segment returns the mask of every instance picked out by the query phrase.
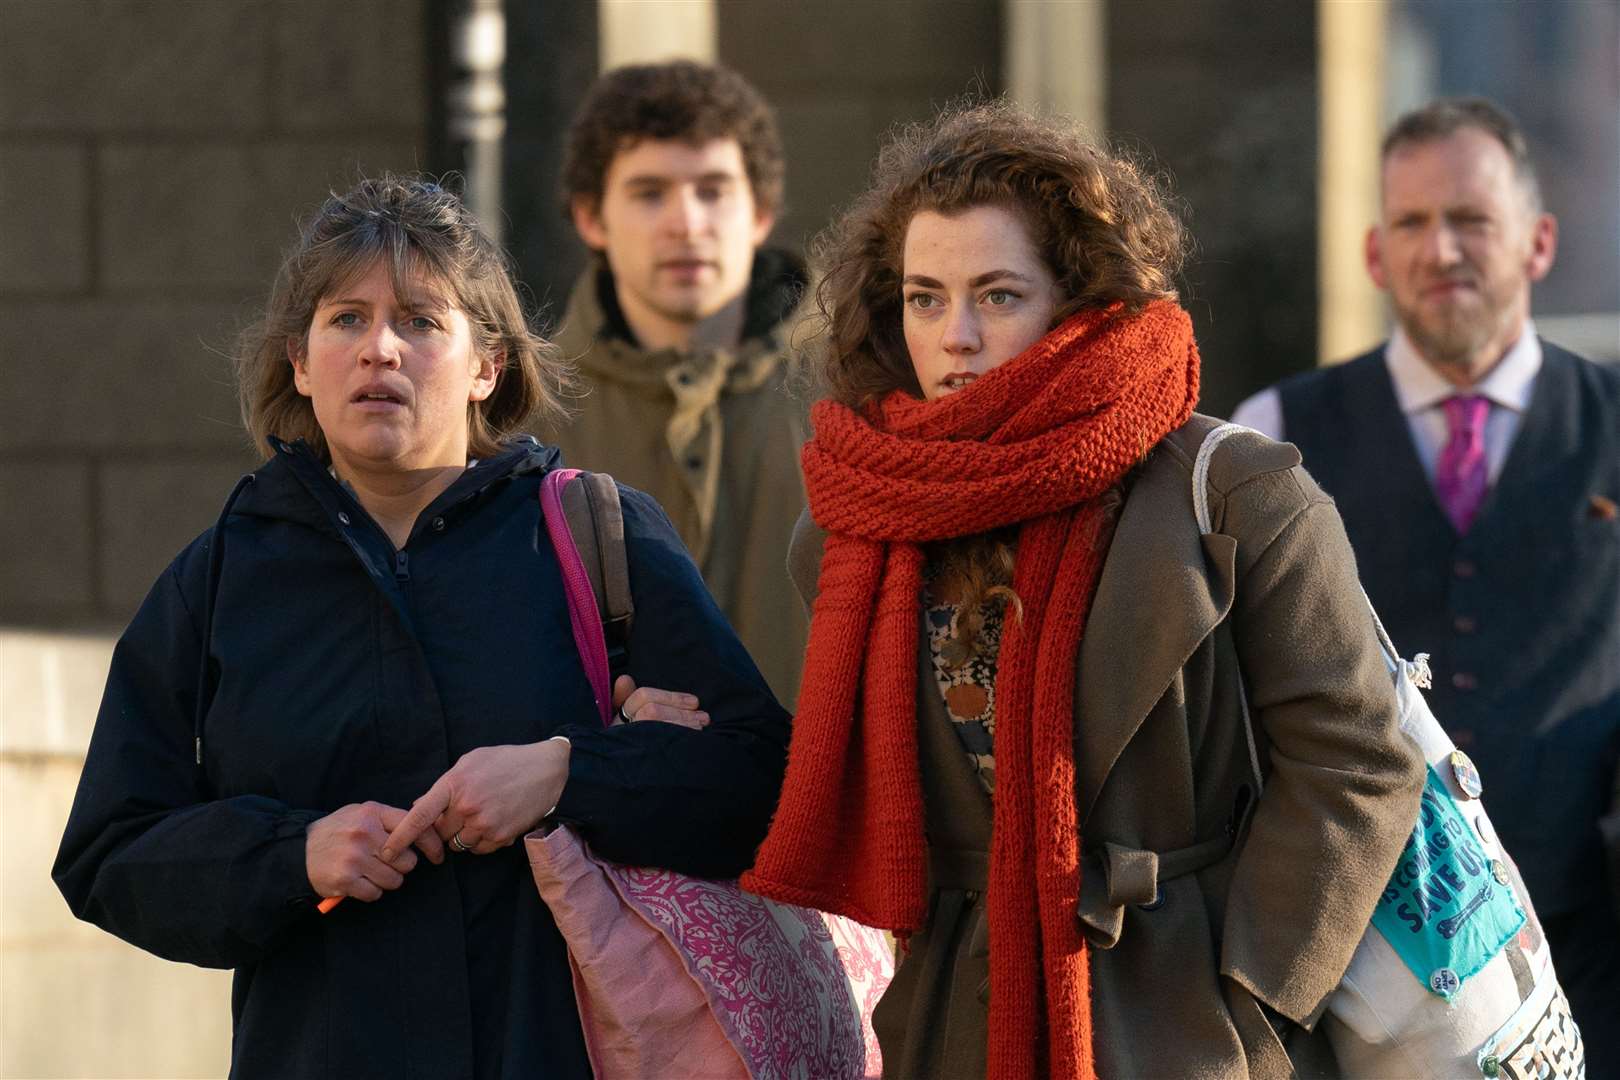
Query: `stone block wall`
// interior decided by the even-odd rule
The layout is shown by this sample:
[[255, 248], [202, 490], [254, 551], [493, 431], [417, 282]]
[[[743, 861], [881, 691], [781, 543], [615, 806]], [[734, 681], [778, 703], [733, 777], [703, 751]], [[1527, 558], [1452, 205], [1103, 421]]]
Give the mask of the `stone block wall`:
[[367, 172], [424, 168], [429, 102], [425, 0], [5, 0], [0, 9], [0, 547], [0, 814], [9, 825], [0, 845], [0, 1076], [222, 1076], [228, 1065], [228, 975], [159, 962], [70, 917], [47, 874], [77, 780], [114, 636], [175, 552], [213, 521], [234, 479], [256, 463], [239, 421], [229, 355], [236, 333], [255, 316], [300, 215]]
[[253, 318], [298, 220], [331, 188], [346, 186], [364, 172], [420, 168], [426, 107], [420, 6], [379, 0], [335, 6], [310, 0], [150, 0], [10, 2], [0, 9], [0, 409], [0, 489], [7, 497], [3, 538], [21, 555], [0, 566], [0, 623], [121, 625], [171, 555], [213, 519], [232, 476], [254, 463], [239, 424], [228, 354], [237, 330]]
[[776, 106], [787, 158], [786, 205], [772, 236], [775, 244], [800, 252], [841, 206], [863, 189], [884, 133], [894, 125], [927, 120], [941, 105], [974, 91], [991, 97], [1003, 90], [1001, 4], [976, 0], [916, 0], [910, 3], [868, 3], [863, 0], [830, 0], [812, 5], [788, 0], [757, 0], [749, 4], [727, 4], [719, 21], [719, 60], [743, 73]]

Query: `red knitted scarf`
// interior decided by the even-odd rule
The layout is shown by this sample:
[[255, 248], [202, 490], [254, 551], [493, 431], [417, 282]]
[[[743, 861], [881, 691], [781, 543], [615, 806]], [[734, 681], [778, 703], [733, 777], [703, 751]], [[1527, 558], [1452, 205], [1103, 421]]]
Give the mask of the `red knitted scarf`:
[[803, 461], [812, 516], [827, 532], [801, 694], [779, 808], [744, 887], [767, 896], [848, 915], [862, 922], [908, 934], [926, 922], [927, 854], [916, 732], [918, 626], [924, 542], [966, 536], [1019, 522], [1014, 582], [1023, 613], [1006, 621], [996, 677], [996, 789], [988, 896], [991, 980], [988, 1066], [992, 1078], [1092, 1077], [1089, 968], [1076, 917], [1080, 879], [1073, 729], [1075, 657], [1105, 552], [1100, 499], [1152, 446], [1190, 417], [1197, 396], [1198, 357], [1188, 316], [1175, 304], [1160, 301], [1136, 316], [1090, 311], [1072, 317], [1020, 355], [961, 391], [930, 403], [894, 392], [868, 418], [830, 400], [817, 403]]

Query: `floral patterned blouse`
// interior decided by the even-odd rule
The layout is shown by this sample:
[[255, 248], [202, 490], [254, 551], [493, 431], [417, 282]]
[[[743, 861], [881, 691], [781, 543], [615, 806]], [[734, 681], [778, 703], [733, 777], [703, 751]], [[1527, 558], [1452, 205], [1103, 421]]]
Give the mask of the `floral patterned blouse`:
[[953, 624], [962, 600], [955, 584], [938, 582], [936, 565], [930, 564], [925, 570], [924, 602], [933, 670], [950, 719], [985, 791], [993, 795], [995, 786], [993, 743], [995, 723], [995, 677], [1004, 621], [1004, 606], [985, 604], [985, 620], [976, 640], [976, 653], [967, 657], [965, 647], [954, 639]]

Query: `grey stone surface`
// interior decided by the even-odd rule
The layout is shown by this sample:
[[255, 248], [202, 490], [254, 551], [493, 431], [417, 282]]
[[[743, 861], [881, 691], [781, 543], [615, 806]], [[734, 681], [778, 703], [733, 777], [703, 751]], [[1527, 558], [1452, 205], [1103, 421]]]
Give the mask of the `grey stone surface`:
[[110, 145], [100, 151], [98, 162], [102, 278], [108, 291], [199, 293], [210, 297], [267, 293], [282, 251], [294, 240], [298, 218], [313, 211], [329, 190], [347, 188], [362, 175], [388, 169], [411, 171], [417, 166], [417, 151], [408, 140], [352, 140], [333, 137], [324, 140]]
[[221, 452], [217, 456], [109, 462], [100, 469], [97, 497], [102, 521], [100, 549], [97, 553], [103, 590], [102, 605], [109, 617], [127, 621], [165, 567], [188, 542], [214, 523], [235, 481], [257, 464], [249, 454]]
[[69, 300], [0, 303], [0, 413], [0, 451], [28, 452], [162, 448], [232, 448], [244, 445], [228, 353], [236, 331], [250, 316], [247, 308], [229, 304], [159, 300], [135, 301]]
[[223, 1076], [230, 1062], [229, 974], [165, 963], [72, 918], [48, 878], [49, 863], [76, 785], [82, 750], [101, 690], [112, 639], [177, 550], [214, 520], [235, 478], [255, 463], [240, 424], [228, 354], [239, 326], [254, 316], [297, 223], [332, 187], [347, 188], [362, 171], [416, 169], [427, 141], [428, 50], [444, 43], [424, 28], [426, 0], [0, 0], [0, 551], [0, 821], [33, 823], [0, 859], [0, 1076]]
[[795, 95], [821, 96], [830, 88], [857, 93], [881, 89], [920, 88], [941, 94], [940, 100], [962, 93], [976, 77], [983, 79], [991, 94], [1000, 89], [1000, 4], [976, 0], [913, 0], [903, 3], [872, 3], [867, 0], [830, 0], [812, 5], [794, 0], [757, 0], [749, 4], [727, 4], [719, 21], [720, 57], [746, 74], [778, 104]]
[[82, 762], [68, 756], [45, 758], [0, 756], [0, 815], [10, 834], [0, 851], [0, 909], [5, 912], [4, 960], [0, 972], [0, 1078], [130, 1077], [201, 1078], [226, 1076], [230, 1066], [230, 973], [168, 962], [121, 941], [87, 923], [75, 921], [48, 874], [77, 786]]
[[[82, 757], [88, 746], [110, 663], [113, 642], [109, 633], [74, 633], [0, 626], [0, 716], [0, 760], [9, 754], [44, 754]], [[15, 926], [13, 909], [0, 904], [7, 913], [8, 933]]]
[[0, 131], [168, 132], [219, 129], [256, 132], [265, 128], [269, 117], [268, 66], [272, 4], [259, 0], [59, 0], [9, 0], [0, 11]]
[[719, 22], [720, 59], [745, 74], [775, 106], [784, 137], [788, 163], [786, 211], [773, 234], [776, 245], [801, 250], [829, 221], [837, 210], [864, 188], [883, 135], [894, 124], [926, 120], [942, 105], [980, 86], [987, 95], [999, 92], [1001, 53], [1000, 5], [976, 0], [927, 0], [876, 4], [846, 0], [810, 5], [787, 0], [763, 0], [728, 6]]
[[881, 133], [888, 122], [887, 108], [880, 112], [869, 99], [858, 95], [829, 94], [818, 98], [792, 98], [775, 106], [783, 133], [788, 169], [786, 206], [771, 237], [773, 244], [802, 253], [817, 233], [827, 225], [835, 209], [865, 186]]
[[0, 272], [0, 292], [68, 292], [82, 290], [90, 283], [88, 149], [78, 142], [35, 141], [0, 141]]
[[6, 617], [26, 616], [30, 619], [53, 613], [82, 617], [92, 613], [91, 469], [87, 463], [26, 459], [0, 458], [0, 551], [7, 553], [0, 561], [0, 612]]
[[392, 129], [410, 135], [425, 122], [428, 89], [424, 68], [422, 4], [387, 0], [279, 0], [274, 6], [275, 73], [273, 95], [276, 127], [284, 130], [309, 131]]

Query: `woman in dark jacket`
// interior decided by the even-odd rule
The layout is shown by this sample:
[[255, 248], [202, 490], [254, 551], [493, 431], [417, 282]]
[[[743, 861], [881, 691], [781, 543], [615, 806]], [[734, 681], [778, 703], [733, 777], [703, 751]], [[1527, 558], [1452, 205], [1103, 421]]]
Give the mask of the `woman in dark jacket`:
[[[623, 491], [627, 555], [637, 614], [628, 648], [630, 677], [647, 687], [683, 685], [706, 703], [621, 683], [616, 694], [632, 719], [688, 720], [601, 728], [570, 630], [559, 569], [541, 522], [539, 483], [559, 455], [512, 431], [536, 409], [555, 409], [556, 358], [527, 328], [503, 258], [453, 196], [431, 184], [384, 177], [325, 202], [285, 264], [263, 322], [239, 357], [245, 419], [269, 460], [233, 491], [217, 524], [183, 551], [157, 582], [117, 646], [79, 791], [53, 873], [76, 915], [166, 959], [234, 969], [232, 1076], [588, 1077], [564, 944], [534, 886], [519, 838], [546, 816], [573, 824], [603, 858], [706, 875], [735, 875], [749, 863], [776, 801], [789, 722], [714, 604], [661, 509], [638, 491]], [[391, 830], [414, 836], [407, 808], [432, 791], [431, 820], [403, 852], [384, 846]], [[317, 912], [323, 896], [368, 900]]]

